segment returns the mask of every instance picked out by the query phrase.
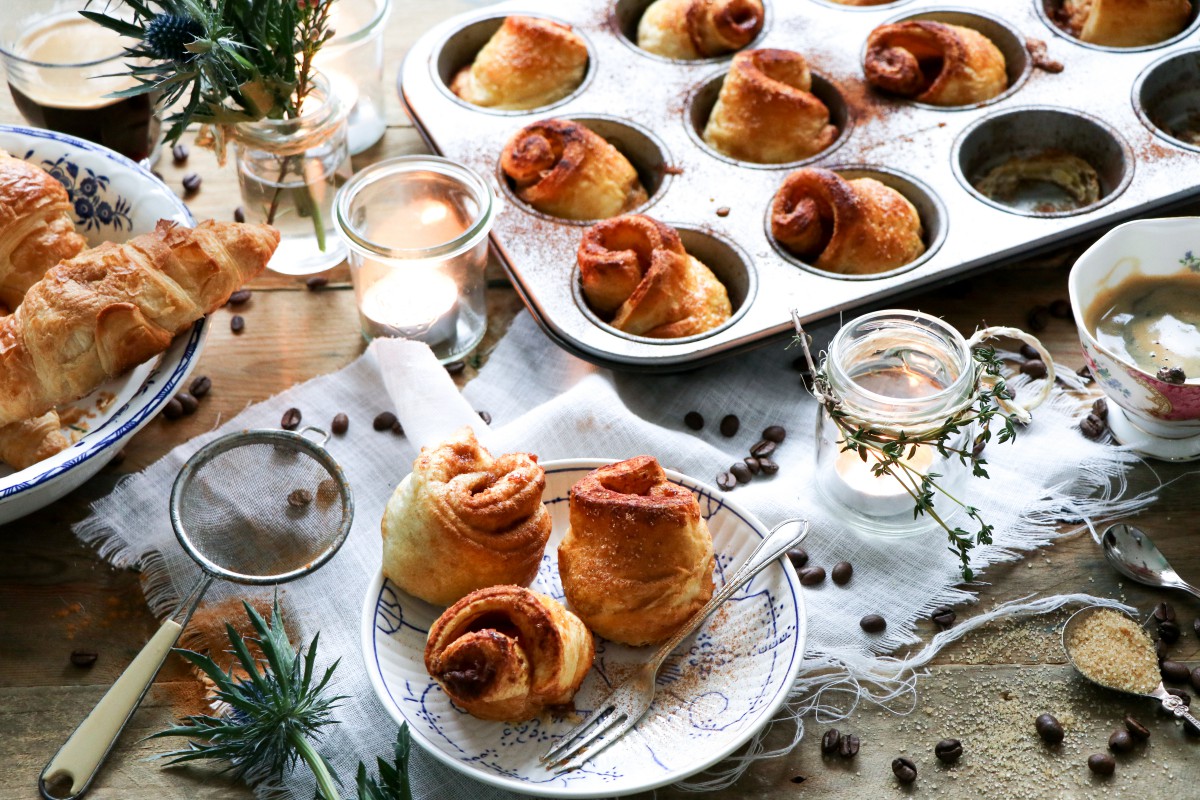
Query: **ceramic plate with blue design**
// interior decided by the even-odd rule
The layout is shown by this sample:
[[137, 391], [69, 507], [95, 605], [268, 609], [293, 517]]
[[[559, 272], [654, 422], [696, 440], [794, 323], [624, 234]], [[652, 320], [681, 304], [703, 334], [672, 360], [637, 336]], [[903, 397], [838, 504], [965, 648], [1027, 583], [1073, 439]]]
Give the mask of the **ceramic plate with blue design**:
[[[0, 525], [43, 507], [81, 485], [121, 450], [124, 442], [149, 421], [178, 392], [197, 361], [207, 330], [203, 319], [175, 340], [165, 354], [108, 383], [73, 405], [75, 410], [63, 415], [75, 444], [51, 458], [15, 474], [0, 464]], [[152, 231], [160, 218], [191, 226], [195, 223], [183, 202], [148, 170], [102, 146], [47, 130], [0, 125], [0, 149], [42, 167], [66, 187], [72, 202], [76, 229], [92, 247], [106, 241], [122, 242], [133, 236]]]
[[[556, 777], [539, 765], [538, 757], [578, 720], [544, 718], [517, 724], [481, 721], [455, 707], [425, 670], [423, 656], [428, 629], [443, 609], [406, 595], [381, 575], [369, 587], [362, 611], [362, 647], [372, 685], [386, 709], [399, 722], [407, 722], [415, 740], [443, 762], [484, 782], [522, 793], [548, 797], [614, 797], [673, 783], [700, 771], [734, 752], [779, 710], [801, 667], [807, 621], [799, 583], [792, 566], [782, 559], [758, 574], [671, 655], [659, 672], [655, 704], [636, 728], [577, 771]], [[695, 492], [714, 541], [717, 586], [742, 563], [768, 532], [762, 524], [723, 493], [679, 473], [668, 471], [669, 478]], [[557, 548], [568, 527], [568, 491], [588, 471], [611, 461], [590, 459], [545, 462], [547, 484], [543, 499], [553, 516], [553, 529], [541, 568], [532, 588], [565, 603], [557, 566]], [[596, 660], [573, 702], [580, 717], [587, 717], [621, 677], [649, 657], [653, 648], [630, 648], [597, 638]]]

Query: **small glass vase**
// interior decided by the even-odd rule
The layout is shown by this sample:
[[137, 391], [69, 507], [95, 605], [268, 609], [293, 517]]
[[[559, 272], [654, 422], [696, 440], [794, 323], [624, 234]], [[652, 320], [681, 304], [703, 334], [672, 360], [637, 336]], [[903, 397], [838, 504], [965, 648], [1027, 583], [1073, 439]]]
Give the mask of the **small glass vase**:
[[316, 66], [328, 77], [335, 92], [350, 108], [348, 119], [348, 144], [351, 155], [358, 155], [378, 142], [386, 132], [383, 77], [384, 47], [383, 33], [390, 13], [392, 0], [338, 0], [332, 8], [335, 36], [320, 49], [315, 61]]
[[239, 178], [246, 222], [271, 224], [281, 232], [281, 242], [267, 267], [287, 275], [307, 275], [327, 270], [344, 260], [345, 248], [335, 231], [332, 202], [338, 189], [352, 174], [347, 142], [347, 110], [321, 74], [316, 76], [313, 87], [304, 101], [301, 117], [279, 120], [267, 119], [235, 126], [235, 143]]

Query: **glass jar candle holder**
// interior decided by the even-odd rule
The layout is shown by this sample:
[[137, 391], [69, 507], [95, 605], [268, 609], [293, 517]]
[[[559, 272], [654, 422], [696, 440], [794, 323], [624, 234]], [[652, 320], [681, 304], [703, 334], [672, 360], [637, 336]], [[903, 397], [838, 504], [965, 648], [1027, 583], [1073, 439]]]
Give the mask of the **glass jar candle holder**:
[[478, 344], [486, 330], [486, 283], [484, 274], [488, 255], [488, 236], [500, 203], [494, 190], [477, 172], [437, 156], [407, 156], [380, 162], [357, 173], [339, 192], [335, 206], [338, 229], [349, 250], [349, 262], [364, 336], [369, 340], [381, 336], [409, 338], [427, 343], [443, 364], [460, 359]]
[[331, 10], [331, 26], [335, 32], [333, 38], [323, 46], [316, 57], [315, 64], [328, 78], [334, 91], [349, 108], [348, 123], [348, 147], [352, 156], [361, 153], [379, 141], [386, 129], [383, 80], [383, 31], [391, 9], [391, 0], [338, 0]]

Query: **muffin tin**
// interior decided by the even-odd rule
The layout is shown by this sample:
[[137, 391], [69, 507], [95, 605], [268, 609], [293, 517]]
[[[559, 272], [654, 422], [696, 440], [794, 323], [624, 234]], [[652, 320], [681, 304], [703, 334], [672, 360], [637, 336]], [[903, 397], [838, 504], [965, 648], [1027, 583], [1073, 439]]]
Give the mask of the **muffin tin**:
[[[779, 248], [769, 234], [769, 204], [785, 176], [798, 165], [749, 165], [713, 152], [699, 137], [731, 57], [678, 62], [641, 51], [629, 38], [649, 0], [513, 0], [449, 19], [421, 36], [404, 61], [398, 81], [401, 100], [426, 141], [438, 152], [495, 178], [507, 198], [491, 234], [496, 251], [533, 316], [557, 343], [586, 360], [618, 369], [672, 371], [737, 353], [789, 332], [791, 308], [807, 322], [891, 298], [1090, 233], [1200, 194], [1198, 145], [1179, 131], [1200, 128], [1200, 56], [1196, 12], [1186, 32], [1160, 46], [1124, 50], [1086, 46], [1048, 24], [1047, 0], [987, 0], [949, 5], [928, 0], [903, 0], [883, 6], [845, 7], [818, 0], [766, 0], [767, 22], [752, 47], [790, 48], [805, 55], [814, 74], [814, 91], [825, 100], [843, 133], [831, 148], [802, 163], [834, 169], [848, 177], [871, 175], [907, 195], [922, 215], [928, 252], [913, 264], [876, 276], [841, 276], [817, 270]], [[641, 211], [679, 228], [688, 250], [707, 262], [729, 287], [735, 313], [726, 326], [679, 341], [647, 339], [618, 332], [592, 314], [582, 296], [575, 254], [585, 225], [538, 213], [514, 197], [497, 165], [507, 139], [530, 122], [551, 117], [579, 120], [613, 143], [637, 168], [651, 197]], [[877, 25], [912, 18], [933, 19], [976, 27], [995, 39], [1008, 58], [1011, 88], [1001, 98], [975, 106], [944, 109], [885, 96], [866, 86], [861, 66], [866, 37]], [[538, 16], [571, 24], [589, 45], [590, 61], [583, 83], [574, 93], [550, 107], [520, 112], [490, 110], [469, 105], [450, 94], [448, 82], [511, 13]], [[1007, 157], [1052, 147], [1073, 151], [1093, 164], [1101, 177], [1102, 201], [1082, 211], [1049, 213], [1002, 205], [979, 195], [970, 182]], [[1015, 45], [1032, 39], [1045, 43], [1047, 57], [1065, 66], [1058, 74], [1038, 68], [1035, 58]]]

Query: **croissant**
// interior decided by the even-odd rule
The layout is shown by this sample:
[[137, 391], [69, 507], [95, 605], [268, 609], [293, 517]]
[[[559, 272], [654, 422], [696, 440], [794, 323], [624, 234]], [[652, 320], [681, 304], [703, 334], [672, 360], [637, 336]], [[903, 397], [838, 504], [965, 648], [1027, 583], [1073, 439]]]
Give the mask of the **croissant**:
[[990, 39], [973, 29], [926, 20], [910, 20], [878, 26], [868, 37], [864, 68], [866, 79], [872, 86], [912, 100], [942, 106], [968, 105], [989, 100], [1005, 91], [1008, 82], [1004, 55]]
[[830, 123], [829, 110], [822, 101], [811, 93], [811, 75], [806, 61], [801, 54], [787, 50], [763, 49], [742, 52], [735, 55], [703, 133], [703, 140], [726, 156], [756, 163], [783, 163], [803, 159], [822, 151], [836, 139], [839, 130]]
[[559, 548], [559, 569], [565, 595], [573, 610], [593, 632], [617, 642], [638, 646], [666, 640], [712, 597], [714, 558], [711, 537], [693, 492], [668, 480], [654, 457], [641, 456], [593, 470], [572, 487], [569, 498], [569, 529]]
[[528, 16], [509, 16], [479, 52], [471, 65], [460, 70], [451, 84], [451, 91], [462, 99], [475, 105], [505, 110], [525, 110], [547, 105], [566, 97], [582, 83], [588, 59], [588, 50], [582, 38], [568, 25]]
[[264, 269], [279, 240], [279, 232], [267, 226], [206, 221], [193, 230], [161, 220], [153, 233], [138, 236], [121, 245], [108, 242], [55, 266], [30, 290], [16, 312], [0, 321], [0, 426], [40, 416], [56, 406], [86, 395], [107, 379], [116, 376], [164, 351], [176, 334], [225, 303], [232, 292]]
[[1175, 36], [1186, 27], [1192, 9], [1190, 0], [1064, 0], [1054, 16], [1059, 25], [1081, 41], [1105, 46], [1130, 47], [1155, 44]]
[[59, 261], [73, 257], [86, 247], [86, 240], [75, 231], [71, 215], [73, 209], [68, 194], [62, 185], [41, 168], [0, 150], [0, 305], [12, 309], [17, 308], [28, 289]]
[[652, 53], [674, 59], [691, 60], [722, 55], [745, 47], [758, 35], [764, 23], [765, 13], [761, 0], [656, 0], [644, 11], [637, 28], [637, 43], [640, 48]]
[[585, 232], [577, 252], [584, 293], [592, 307], [601, 314], [611, 316], [611, 326], [628, 333], [656, 338], [677, 338], [701, 333], [719, 326], [730, 318], [732, 309], [726, 289], [707, 266], [686, 252], [677, 232], [669, 226], [644, 215], [626, 215], [595, 224]]
[[581, 620], [552, 598], [519, 586], [501, 585], [475, 590], [447, 609], [431, 626], [425, 650], [426, 669], [454, 703], [475, 717], [487, 720], [520, 722], [535, 716], [546, 707], [567, 704], [574, 696], [594, 660], [594, 639]]
[[605, 219], [626, 212], [649, 199], [635, 169], [625, 156], [606, 140], [578, 122], [551, 119], [528, 125], [508, 141], [501, 154], [501, 168], [514, 183], [517, 196], [538, 210], [556, 217], [575, 220]]
[[803, 168], [789, 175], [773, 199], [770, 220], [772, 235], [788, 251], [820, 269], [843, 274], [872, 274], [896, 268], [913, 261], [924, 252], [921, 220], [914, 206], [897, 191], [871, 178], [845, 179], [832, 171], [816, 168]]
[[545, 473], [532, 454], [513, 453], [494, 458], [478, 442], [470, 428], [464, 427], [438, 446], [421, 450], [410, 477], [397, 488], [387, 505], [382, 523], [384, 574], [406, 592], [433, 604], [448, 605], [477, 589], [500, 584], [528, 585], [536, 576], [552, 526], [551, 516], [541, 500], [545, 485]]

